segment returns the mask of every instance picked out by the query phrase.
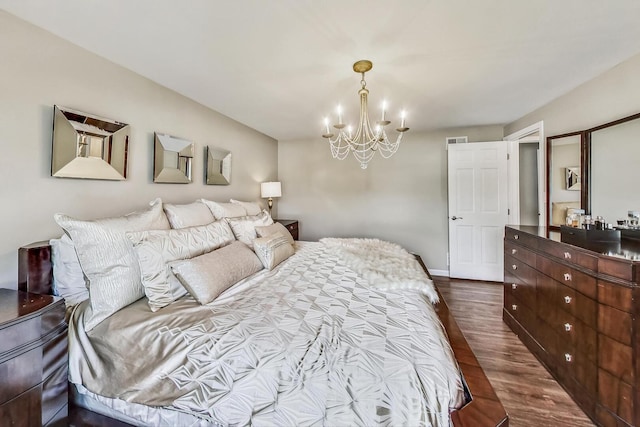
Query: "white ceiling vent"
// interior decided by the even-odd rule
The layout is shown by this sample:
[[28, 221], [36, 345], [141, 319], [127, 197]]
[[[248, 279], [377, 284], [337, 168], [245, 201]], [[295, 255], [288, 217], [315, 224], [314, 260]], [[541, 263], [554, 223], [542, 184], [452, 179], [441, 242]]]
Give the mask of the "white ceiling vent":
[[460, 136], [456, 137], [447, 137], [446, 140], [447, 145], [452, 144], [463, 143], [467, 143], [468, 141], [468, 137], [466, 136]]

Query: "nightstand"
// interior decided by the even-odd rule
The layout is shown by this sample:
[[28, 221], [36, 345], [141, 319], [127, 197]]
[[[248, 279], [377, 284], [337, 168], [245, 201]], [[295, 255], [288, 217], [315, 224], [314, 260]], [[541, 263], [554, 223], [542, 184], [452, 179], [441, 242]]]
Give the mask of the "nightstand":
[[280, 219], [276, 219], [275, 221], [281, 224], [287, 228], [287, 229], [291, 234], [294, 240], [298, 240], [299, 236], [299, 231], [298, 220]]
[[65, 320], [65, 307], [63, 299], [48, 295], [42, 295], [7, 289], [0, 289], [0, 385], [0, 419], [4, 425], [19, 426], [29, 426], [50, 425], [63, 422], [67, 418], [68, 404], [68, 373], [67, 328]]

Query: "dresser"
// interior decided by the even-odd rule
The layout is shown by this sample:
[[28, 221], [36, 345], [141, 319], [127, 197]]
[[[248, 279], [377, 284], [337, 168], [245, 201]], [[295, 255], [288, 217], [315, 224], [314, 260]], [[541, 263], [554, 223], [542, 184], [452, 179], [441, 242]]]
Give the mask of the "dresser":
[[561, 242], [559, 233], [547, 231], [545, 227], [507, 226], [505, 232], [504, 252], [505, 268], [503, 320], [565, 389], [592, 420], [601, 426], [623, 426], [640, 425], [640, 319], [640, 295], [638, 285], [640, 278], [640, 242], [628, 241], [606, 243], [598, 242], [586, 243], [580, 247]]
[[68, 383], [67, 328], [65, 320], [65, 306], [62, 299], [48, 295], [42, 295], [7, 289], [0, 289], [0, 418], [2, 425], [17, 426], [64, 425], [67, 417], [68, 391]]
[[299, 238], [299, 233], [298, 220], [280, 219], [275, 220], [275, 222], [277, 222], [283, 225], [291, 234], [294, 240], [298, 240]]

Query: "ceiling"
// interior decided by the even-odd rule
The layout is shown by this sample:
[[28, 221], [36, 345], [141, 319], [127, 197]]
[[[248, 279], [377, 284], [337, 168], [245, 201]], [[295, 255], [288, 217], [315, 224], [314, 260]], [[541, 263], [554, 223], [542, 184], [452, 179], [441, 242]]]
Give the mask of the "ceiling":
[[360, 76], [350, 69], [357, 59], [370, 59], [374, 69], [366, 76], [372, 114], [377, 117], [382, 99], [388, 102], [388, 119], [397, 120], [401, 109], [407, 110], [407, 125], [414, 130], [508, 123], [541, 106], [640, 52], [640, 0], [399, 0], [394, 2], [379, 0], [252, 0], [102, 0], [0, 0], [0, 8], [279, 140], [321, 138], [323, 118], [341, 104], [353, 123], [356, 119]]

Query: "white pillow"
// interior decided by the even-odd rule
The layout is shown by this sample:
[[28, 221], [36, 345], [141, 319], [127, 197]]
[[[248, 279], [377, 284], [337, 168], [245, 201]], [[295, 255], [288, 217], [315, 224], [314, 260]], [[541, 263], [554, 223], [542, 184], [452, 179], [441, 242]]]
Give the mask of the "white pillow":
[[84, 275], [81, 268], [73, 243], [69, 237], [65, 234], [58, 239], [50, 239], [50, 243], [52, 250], [53, 280], [53, 293], [64, 298], [67, 307], [73, 306], [89, 298], [89, 293]]
[[262, 208], [259, 203], [251, 202], [247, 202], [230, 199], [230, 202], [236, 204], [241, 205], [246, 211], [246, 215], [255, 215], [259, 214], [262, 210]]
[[244, 244], [236, 241], [229, 245], [208, 253], [188, 260], [176, 261], [171, 264], [171, 268], [182, 284], [188, 289], [190, 294], [201, 304], [206, 304], [211, 302], [225, 290], [241, 280], [261, 270], [263, 266], [255, 254]]
[[225, 218], [230, 218], [246, 216], [247, 214], [245, 208], [241, 205], [236, 204], [232, 203], [224, 203], [216, 202], [205, 199], [200, 199], [200, 201], [206, 205], [210, 210], [214, 216], [217, 220]]
[[140, 231], [154, 229], [170, 229], [169, 223], [163, 211], [161, 199], [157, 199], [147, 211], [136, 212], [120, 217], [86, 221], [78, 220], [62, 214], [53, 215], [56, 221], [72, 239], [83, 271], [89, 283], [90, 304], [85, 321], [85, 328], [88, 332], [109, 316], [144, 296], [144, 289], [141, 282], [139, 265], [132, 245], [125, 233], [129, 231]]
[[250, 247], [253, 245], [253, 240], [257, 238], [256, 227], [257, 226], [273, 225], [273, 221], [267, 212], [263, 210], [260, 214], [252, 216], [246, 216], [238, 218], [226, 218], [230, 225], [237, 240], [241, 241]]
[[253, 249], [265, 268], [271, 270], [276, 266], [295, 253], [293, 245], [289, 243], [289, 239], [284, 235], [279, 232], [269, 236], [258, 238], [253, 241]]
[[188, 204], [164, 204], [163, 208], [170, 224], [173, 229], [178, 229], [209, 224], [215, 221], [215, 219], [209, 208], [205, 204], [200, 201], [198, 201]]
[[277, 222], [270, 225], [264, 226], [256, 226], [256, 232], [258, 237], [265, 237], [270, 236], [274, 234], [279, 233], [286, 237], [291, 245], [294, 245], [294, 240], [291, 234], [283, 224]]
[[222, 220], [204, 226], [185, 228], [177, 230], [156, 230], [125, 233], [133, 244], [137, 255], [141, 273], [141, 278], [150, 308], [154, 312], [176, 300], [188, 292], [173, 274], [167, 263], [178, 260], [186, 259], [198, 256], [234, 242], [235, 238], [226, 221]]

